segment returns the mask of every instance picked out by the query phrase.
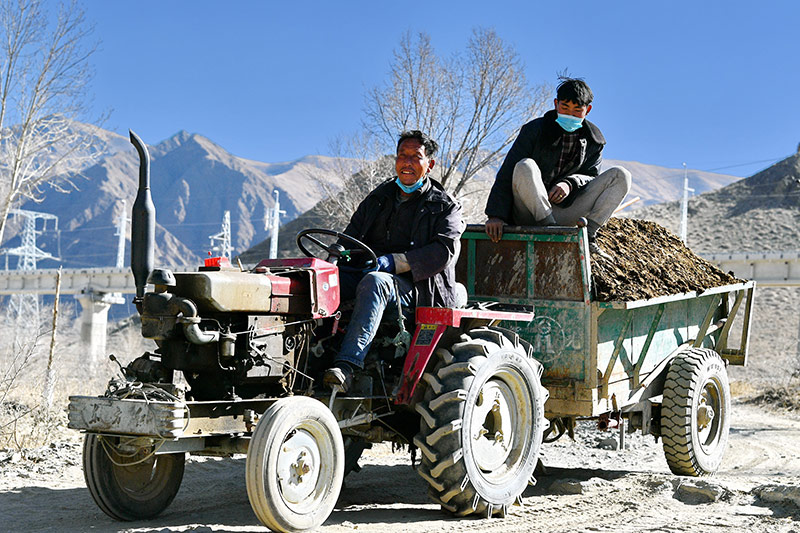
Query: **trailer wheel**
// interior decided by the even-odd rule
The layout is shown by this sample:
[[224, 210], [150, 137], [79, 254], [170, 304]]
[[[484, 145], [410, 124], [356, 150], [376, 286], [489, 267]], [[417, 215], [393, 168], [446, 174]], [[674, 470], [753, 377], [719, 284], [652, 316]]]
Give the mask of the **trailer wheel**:
[[436, 350], [445, 360], [424, 377], [428, 390], [416, 408], [421, 415], [420, 432], [414, 441], [422, 453], [418, 472], [428, 483], [430, 496], [445, 509], [459, 516], [474, 514], [503, 516], [532, 480], [546, 423], [544, 409], [547, 393], [540, 383], [542, 365], [529, 356], [530, 347], [510, 331], [487, 327], [473, 330], [448, 350]]
[[730, 424], [730, 389], [725, 363], [717, 353], [710, 349], [694, 348], [680, 354], [671, 362], [665, 382], [661, 412], [661, 432], [664, 452], [671, 471], [679, 475], [699, 476], [710, 475], [717, 471], [726, 448]]
[[249, 500], [258, 519], [270, 529], [283, 532], [309, 530], [321, 525], [331, 513], [341, 490], [344, 467], [344, 450], [342, 436], [335, 417], [322, 403], [311, 398], [299, 396], [282, 398], [269, 407], [255, 428], [246, 458], [246, 483]]
[[87, 433], [84, 441], [83, 456], [83, 467], [85, 480], [91, 496], [103, 512], [117, 520], [128, 521], [153, 518], [169, 506], [180, 488], [185, 467], [185, 454], [181, 453], [174, 454], [152, 455], [152, 448], [143, 448], [138, 452], [131, 453], [120, 449], [120, 441], [127, 438], [101, 436]]

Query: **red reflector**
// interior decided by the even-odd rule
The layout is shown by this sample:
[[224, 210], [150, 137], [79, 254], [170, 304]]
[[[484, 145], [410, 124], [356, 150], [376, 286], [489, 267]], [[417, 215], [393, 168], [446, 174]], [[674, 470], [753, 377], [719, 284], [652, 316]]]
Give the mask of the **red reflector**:
[[231, 265], [230, 260], [225, 257], [221, 256], [219, 257], [209, 257], [204, 260], [204, 267], [230, 267]]

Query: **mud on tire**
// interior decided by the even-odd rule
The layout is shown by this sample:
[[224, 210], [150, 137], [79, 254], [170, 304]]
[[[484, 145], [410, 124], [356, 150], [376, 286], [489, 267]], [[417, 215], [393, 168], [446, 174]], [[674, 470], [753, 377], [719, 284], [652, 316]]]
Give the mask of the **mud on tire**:
[[418, 473], [427, 481], [431, 498], [445, 509], [459, 516], [505, 514], [509, 505], [519, 498], [531, 479], [536, 465], [545, 427], [544, 406], [548, 393], [540, 384], [541, 364], [530, 356], [530, 347], [515, 334], [500, 328], [483, 327], [470, 331], [448, 349], [440, 348], [435, 352], [441, 361], [422, 377], [427, 385], [426, 397], [415, 406], [421, 416], [420, 431], [414, 441], [422, 453]]
[[725, 363], [717, 353], [710, 349], [694, 348], [681, 353], [671, 362], [665, 382], [661, 412], [661, 432], [664, 452], [671, 471], [677, 475], [700, 476], [714, 474], [718, 469], [727, 445], [730, 422], [730, 389]]

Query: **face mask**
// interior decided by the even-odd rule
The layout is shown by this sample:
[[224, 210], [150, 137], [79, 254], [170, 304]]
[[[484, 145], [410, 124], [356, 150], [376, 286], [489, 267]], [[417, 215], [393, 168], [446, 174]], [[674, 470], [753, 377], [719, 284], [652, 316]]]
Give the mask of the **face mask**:
[[408, 194], [412, 193], [416, 191], [421, 188], [424, 183], [426, 176], [424, 176], [421, 178], [411, 186], [407, 186], [400, 181], [399, 176], [395, 181], [395, 182], [401, 190]]
[[571, 115], [562, 114], [558, 113], [558, 117], [556, 121], [565, 131], [569, 132], [573, 132], [580, 128], [583, 122], [583, 118], [575, 117]]

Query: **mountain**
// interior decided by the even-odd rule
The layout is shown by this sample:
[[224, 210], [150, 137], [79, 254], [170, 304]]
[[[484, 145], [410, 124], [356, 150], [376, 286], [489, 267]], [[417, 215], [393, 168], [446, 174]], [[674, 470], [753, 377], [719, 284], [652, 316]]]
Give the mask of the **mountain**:
[[[633, 205], [637, 208], [663, 202], [667, 200], [681, 198], [683, 187], [684, 170], [645, 164], [633, 161], [604, 160], [601, 169], [605, 169], [614, 166], [623, 166], [631, 172], [633, 178], [631, 191], [629, 192], [628, 199], [640, 197], [640, 201]], [[710, 172], [689, 169], [685, 172], [689, 180], [689, 186], [695, 190], [694, 194], [699, 194], [726, 186], [742, 178]]]
[[[800, 245], [800, 153], [797, 153], [752, 176], [721, 188], [691, 197], [688, 202], [687, 237], [689, 247], [700, 253], [727, 251], [747, 252], [797, 250]], [[680, 202], [674, 201], [646, 207], [633, 213], [632, 216], [657, 222], [678, 235], [680, 224]]]
[[[234, 251], [243, 250], [266, 237], [265, 222], [267, 211], [274, 206], [274, 191], [279, 191], [281, 209], [287, 211], [283, 220], [290, 220], [314, 205], [323, 197], [319, 179], [335, 188], [339, 183], [334, 159], [321, 156], [308, 156], [291, 162], [265, 163], [236, 157], [203, 136], [182, 131], [150, 148], [151, 160], [151, 189], [157, 217], [156, 260], [157, 264], [198, 264], [210, 248], [209, 236], [220, 232], [225, 209], [231, 212], [232, 240]], [[24, 209], [55, 214], [59, 217], [59, 233], [55, 232], [50, 223], [36, 245], [63, 260], [40, 262], [40, 268], [51, 268], [60, 263], [67, 267], [114, 266], [117, 253], [116, 223], [123, 201], [127, 201], [127, 212], [129, 217], [138, 186], [138, 158], [127, 138], [104, 130], [97, 130], [97, 149], [104, 153], [97, 163], [83, 170], [80, 177], [71, 179], [77, 188], [68, 195], [49, 191], [42, 203], [28, 203]], [[20, 221], [10, 226], [5, 248], [18, 246], [20, 225]], [[127, 265], [129, 254], [129, 245], [125, 256]]]

